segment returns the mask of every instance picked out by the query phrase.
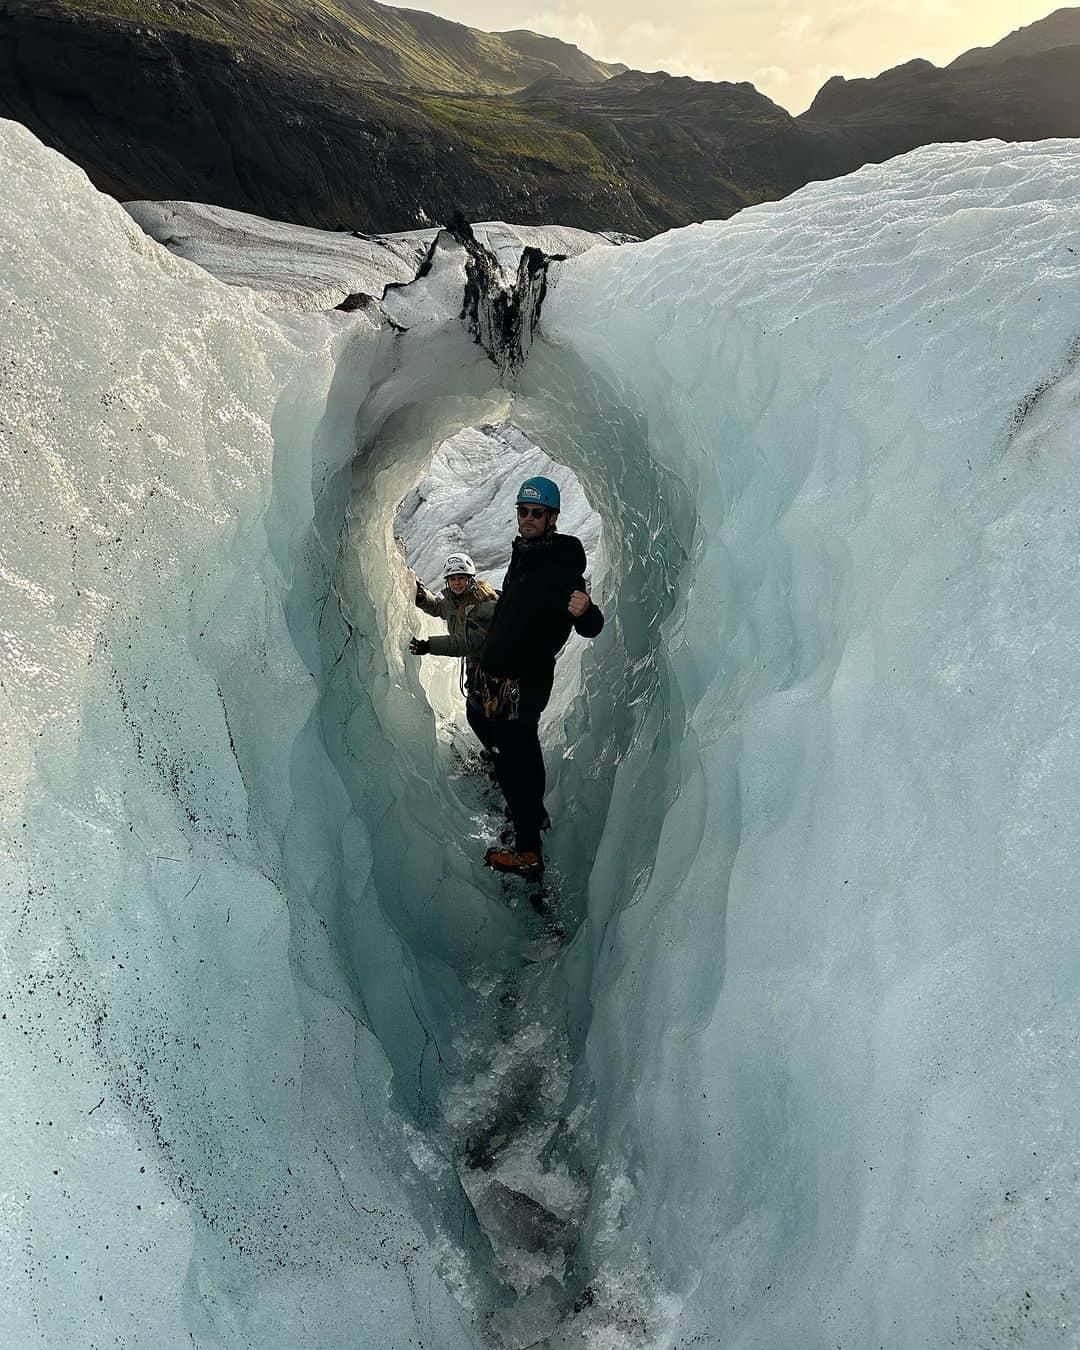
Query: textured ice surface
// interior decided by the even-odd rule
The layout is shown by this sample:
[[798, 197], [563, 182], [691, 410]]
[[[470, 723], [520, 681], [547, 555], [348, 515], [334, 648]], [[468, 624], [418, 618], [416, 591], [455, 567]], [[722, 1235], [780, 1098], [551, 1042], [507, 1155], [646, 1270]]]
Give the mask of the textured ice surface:
[[[8, 122], [3, 124], [0, 244], [4, 282], [0, 409], [2, 472], [3, 872], [4, 1346], [279, 1347], [475, 1345], [468, 1318], [437, 1276], [424, 1207], [459, 1213], [458, 1245], [468, 1251], [470, 1228], [456, 1184], [432, 1203], [415, 1197], [394, 1093], [409, 1112], [440, 1077], [425, 983], [403, 937], [413, 920], [384, 911], [380, 870], [417, 878], [376, 753], [355, 758], [349, 738], [380, 740], [370, 701], [337, 706], [316, 675], [365, 640], [328, 592], [348, 490], [355, 418], [380, 352], [377, 331], [364, 315], [313, 316], [291, 325], [261, 317], [252, 301], [152, 243], [72, 166]], [[452, 953], [437, 935], [440, 882], [423, 862], [422, 909], [444, 985], [453, 986]], [[381, 968], [390, 976], [378, 990], [361, 971]], [[470, 928], [453, 945], [482, 949]], [[474, 924], [458, 896], [455, 923]]]
[[441, 586], [444, 561], [450, 553], [464, 551], [474, 558], [481, 576], [497, 587], [501, 584], [517, 529], [514, 504], [521, 481], [537, 474], [557, 479], [561, 492], [560, 531], [581, 538], [593, 573], [603, 570], [601, 523], [572, 470], [558, 464], [512, 425], [467, 428], [440, 445], [425, 477], [404, 500], [394, 528], [404, 543], [409, 564], [433, 590]]
[[717, 224], [684, 229], [612, 257], [588, 256], [562, 268], [544, 311], [544, 335], [647, 424], [649, 451], [691, 489], [697, 520], [677, 608], [662, 634], [670, 670], [673, 795], [650, 876], [635, 880], [630, 839], [643, 825], [633, 753], [620, 768], [590, 889], [591, 1021], [586, 1055], [596, 1090], [597, 1178], [582, 1263], [601, 1285], [634, 1271], [671, 1296], [664, 1343], [759, 1347], [1077, 1345], [1080, 953], [1076, 923], [1080, 766], [1076, 520], [1080, 509], [1080, 145], [934, 147]]
[[[150, 236], [229, 283], [250, 287], [264, 294], [273, 306], [305, 310], [333, 308], [356, 292], [379, 297], [386, 285], [411, 281], [438, 231], [432, 228], [381, 235], [356, 234], [346, 229], [336, 232], [288, 224], [213, 205], [171, 201], [128, 202], [125, 208]], [[503, 262], [514, 268], [523, 246], [534, 246], [551, 255], [575, 256], [589, 248], [621, 242], [626, 236], [596, 234], [567, 226], [515, 226], [489, 222], [473, 226], [478, 239]]]
[[[394, 293], [396, 329], [376, 311], [278, 316], [152, 243], [78, 172], [19, 128], [2, 124], [0, 384], [4, 999], [4, 1342], [19, 1346], [388, 1347], [896, 1347], [1075, 1346], [1078, 1230], [1077, 670], [1080, 150], [1075, 142], [935, 147], [772, 204], [625, 249], [595, 250], [555, 268], [537, 342], [511, 387], [459, 327], [461, 260], [445, 242], [426, 281]], [[477, 866], [485, 808], [475, 783], [449, 778], [405, 640], [415, 621], [393, 532], [396, 508], [454, 432], [509, 421], [574, 473], [604, 516], [606, 630], [581, 660], [581, 691], [550, 742], [553, 868], [568, 944], [532, 924], [526, 900]]]

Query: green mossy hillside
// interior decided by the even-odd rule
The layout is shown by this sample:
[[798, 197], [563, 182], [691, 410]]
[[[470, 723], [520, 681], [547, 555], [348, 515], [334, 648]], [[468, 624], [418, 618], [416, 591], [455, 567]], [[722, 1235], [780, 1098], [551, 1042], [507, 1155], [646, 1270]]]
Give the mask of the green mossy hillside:
[[[362, 0], [347, 6], [328, 0], [287, 0], [279, 5], [262, 0], [126, 0], [33, 0], [26, 6], [40, 13], [50, 10], [136, 25], [164, 35], [179, 34], [224, 45], [241, 57], [246, 55], [350, 88], [369, 80], [449, 92], [492, 93], [516, 90], [558, 70], [552, 61], [518, 49], [504, 38], [430, 15]], [[574, 50], [574, 65], [597, 79], [604, 79], [608, 67]]]

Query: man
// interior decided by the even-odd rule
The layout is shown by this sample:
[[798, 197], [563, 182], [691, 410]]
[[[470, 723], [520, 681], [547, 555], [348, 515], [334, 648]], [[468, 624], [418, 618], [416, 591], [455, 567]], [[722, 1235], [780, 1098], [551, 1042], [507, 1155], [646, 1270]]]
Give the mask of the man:
[[595, 638], [602, 630], [604, 618], [585, 590], [586, 557], [579, 539], [555, 532], [561, 503], [559, 488], [548, 478], [534, 477], [522, 484], [517, 497], [518, 535], [488, 634], [481, 649], [471, 698], [474, 730], [482, 720], [485, 740], [494, 748], [494, 768], [514, 826], [514, 847], [488, 849], [485, 862], [497, 870], [537, 879], [543, 872], [540, 832], [547, 816], [544, 809], [545, 769], [537, 725], [552, 691], [556, 657], [573, 629], [586, 638]]

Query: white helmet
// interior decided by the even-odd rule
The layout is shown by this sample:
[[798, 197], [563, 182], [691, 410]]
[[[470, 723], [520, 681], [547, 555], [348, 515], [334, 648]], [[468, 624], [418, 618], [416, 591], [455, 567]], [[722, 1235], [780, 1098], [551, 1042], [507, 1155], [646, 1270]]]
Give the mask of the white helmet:
[[444, 569], [444, 579], [453, 575], [462, 575], [472, 577], [477, 576], [477, 569], [472, 559], [466, 554], [453, 554], [448, 557]]

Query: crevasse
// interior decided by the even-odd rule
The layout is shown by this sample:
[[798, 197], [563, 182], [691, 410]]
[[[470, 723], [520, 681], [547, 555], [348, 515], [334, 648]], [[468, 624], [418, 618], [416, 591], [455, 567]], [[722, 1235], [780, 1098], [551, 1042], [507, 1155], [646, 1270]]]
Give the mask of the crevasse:
[[[1073, 142], [935, 147], [717, 223], [554, 265], [532, 349], [505, 377], [460, 325], [464, 258], [446, 239], [423, 281], [394, 294], [392, 325], [376, 311], [277, 316], [150, 242], [72, 166], [4, 123], [2, 415], [5, 979], [6, 1339], [20, 1345], [282, 1346], [802, 1346], [1069, 1345], [1075, 1337], [1076, 951], [1076, 348], [1080, 157]], [[575, 473], [604, 516], [608, 627], [581, 663], [581, 692], [550, 755], [567, 948], [529, 962], [535, 932], [477, 864], [470, 788], [451, 778], [404, 642], [412, 616], [392, 532], [395, 512], [446, 435], [507, 417]], [[480, 1138], [529, 1053], [535, 1054], [533, 1186], [573, 1234], [563, 1278], [508, 1278], [488, 1238], [508, 1214], [454, 1165], [455, 1128]]]

